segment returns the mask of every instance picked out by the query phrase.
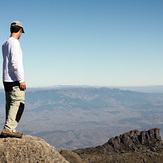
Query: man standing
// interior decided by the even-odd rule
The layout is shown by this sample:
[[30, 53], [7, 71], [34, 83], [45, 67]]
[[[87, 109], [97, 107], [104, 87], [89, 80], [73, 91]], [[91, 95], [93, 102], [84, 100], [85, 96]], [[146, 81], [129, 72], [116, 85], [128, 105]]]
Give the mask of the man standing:
[[10, 37], [6, 40], [2, 46], [3, 60], [3, 82], [5, 91], [6, 99], [6, 119], [4, 127], [1, 133], [1, 135], [8, 137], [14, 137], [21, 138], [23, 134], [22, 132], [16, 132], [16, 128], [24, 110], [25, 96], [26, 84], [24, 78], [24, 73], [22, 57], [22, 52], [19, 41], [18, 41], [24, 31], [22, 23], [18, 21], [13, 21], [15, 22], [11, 23], [10, 29], [11, 33]]

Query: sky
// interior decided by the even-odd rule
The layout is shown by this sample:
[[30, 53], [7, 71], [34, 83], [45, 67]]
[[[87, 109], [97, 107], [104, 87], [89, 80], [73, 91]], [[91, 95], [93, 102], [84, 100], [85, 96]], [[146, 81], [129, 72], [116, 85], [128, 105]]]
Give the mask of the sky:
[[[10, 24], [16, 20], [22, 22], [25, 32], [19, 39], [23, 53], [23, 61], [25, 73], [25, 80], [28, 87], [44, 87], [58, 85], [79, 85], [102, 86], [144, 86], [163, 85], [163, 0], [27, 0], [3, 0], [0, 4], [1, 5], [0, 16], [0, 45], [10, 36]], [[2, 77], [2, 62], [3, 64], [2, 52], [0, 51], [0, 73]], [[2, 82], [0, 82], [0, 87], [3, 87]]]

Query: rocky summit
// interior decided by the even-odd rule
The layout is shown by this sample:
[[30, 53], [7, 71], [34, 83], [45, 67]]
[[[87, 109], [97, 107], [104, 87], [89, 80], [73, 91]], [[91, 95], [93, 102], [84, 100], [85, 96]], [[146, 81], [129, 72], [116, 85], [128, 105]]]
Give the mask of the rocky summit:
[[[79, 155], [83, 162], [88, 163], [162, 163], [163, 161], [163, 141], [161, 140], [160, 133], [160, 129], [158, 128], [154, 128], [147, 131], [143, 131], [133, 130], [123, 134], [122, 135], [111, 138], [108, 142], [103, 145], [92, 148], [88, 148], [76, 150], [72, 151]], [[67, 156], [65, 150], [64, 153], [64, 157], [71, 162], [70, 157], [71, 153], [67, 152]], [[60, 153], [62, 154], [62, 150]]]
[[51, 146], [42, 139], [34, 136], [26, 135], [21, 139], [15, 138], [0, 138], [0, 163], [69, 163], [127, 163], [163, 163], [163, 142], [160, 135], [160, 128], [154, 128], [147, 131], [143, 131], [133, 130], [112, 138], [106, 143], [100, 146], [89, 148], [80, 149], [71, 151], [64, 149], [59, 152], [53, 147]]
[[22, 139], [14, 138], [0, 138], [0, 163], [68, 163], [68, 161], [64, 159], [65, 158], [61, 156], [58, 151], [55, 150], [55, 148], [46, 143], [43, 139], [36, 137], [35, 137], [28, 135], [24, 135]]

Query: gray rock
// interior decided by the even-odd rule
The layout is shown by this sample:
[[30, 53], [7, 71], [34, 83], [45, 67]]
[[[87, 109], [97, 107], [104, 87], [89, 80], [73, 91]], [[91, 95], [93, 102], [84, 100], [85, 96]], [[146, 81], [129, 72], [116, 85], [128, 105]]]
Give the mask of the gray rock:
[[[147, 131], [141, 131], [141, 132], [137, 130], [133, 130], [125, 133], [119, 136], [114, 137], [110, 139], [109, 138], [108, 144], [112, 146], [114, 151], [125, 149], [136, 151], [138, 149], [136, 148], [142, 149], [142, 146], [146, 146], [146, 147], [151, 149], [152, 150], [158, 151], [160, 148], [158, 147], [162, 147], [162, 143], [160, 133], [160, 129], [158, 128], [154, 128]], [[119, 140], [121, 141], [118, 141]]]
[[66, 157], [66, 161], [67, 160], [71, 163], [84, 163], [80, 157], [79, 156], [79, 155], [71, 151], [64, 149], [60, 151], [60, 153], [65, 159]]
[[22, 139], [14, 138], [0, 138], [0, 162], [3, 163], [68, 163], [68, 161], [62, 156], [59, 153], [55, 148], [51, 146], [42, 139], [37, 137], [34, 137], [29, 135], [25, 135]]

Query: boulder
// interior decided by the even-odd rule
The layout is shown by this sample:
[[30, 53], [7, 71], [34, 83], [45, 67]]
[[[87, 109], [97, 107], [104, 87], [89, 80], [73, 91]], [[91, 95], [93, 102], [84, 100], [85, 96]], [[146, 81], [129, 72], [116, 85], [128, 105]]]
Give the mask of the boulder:
[[42, 139], [40, 138], [28, 135], [26, 135], [21, 138], [23, 139], [13, 138], [0, 138], [0, 162], [3, 163], [68, 163], [68, 162], [55, 148], [51, 146]]

